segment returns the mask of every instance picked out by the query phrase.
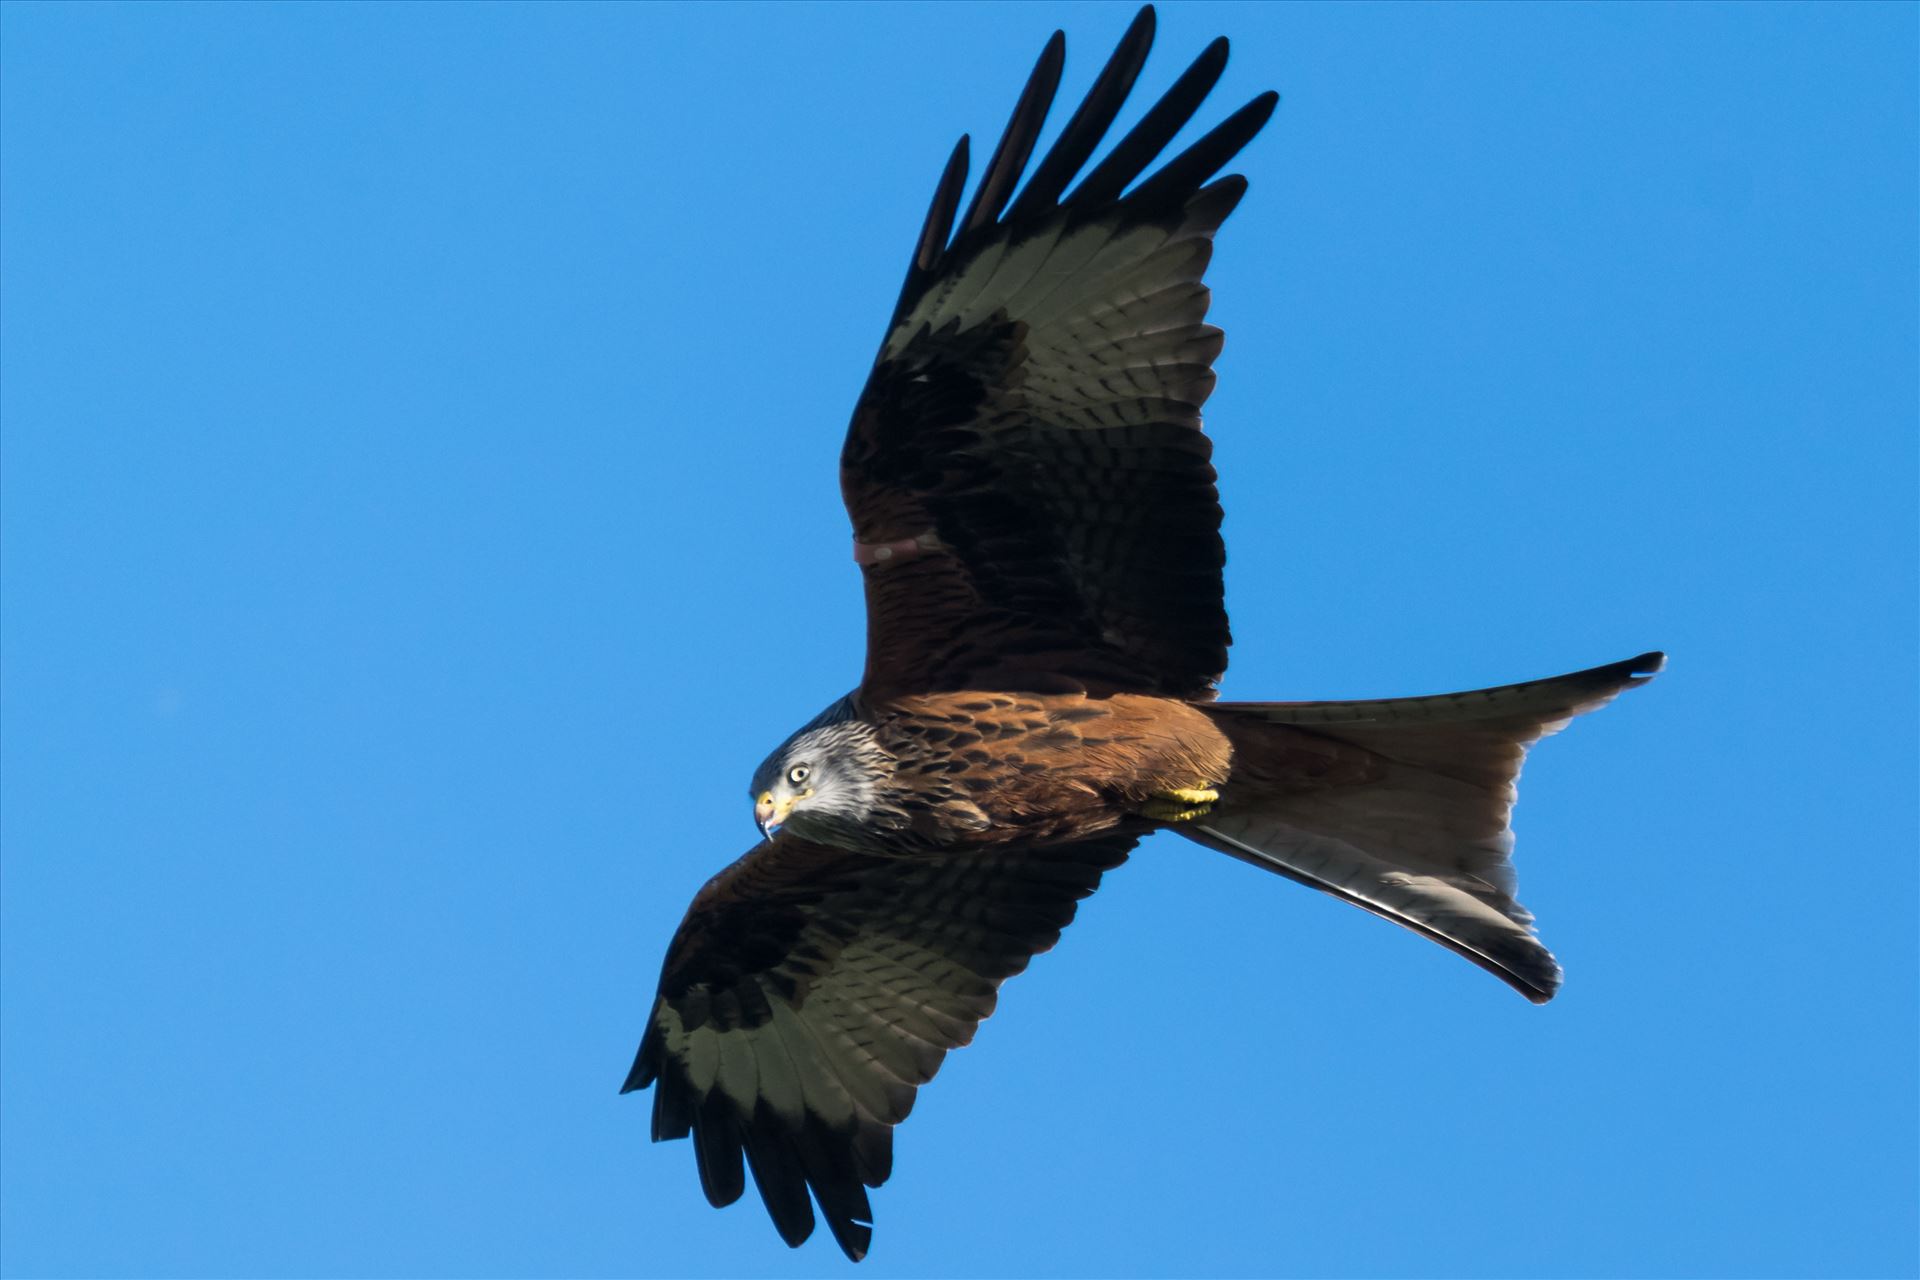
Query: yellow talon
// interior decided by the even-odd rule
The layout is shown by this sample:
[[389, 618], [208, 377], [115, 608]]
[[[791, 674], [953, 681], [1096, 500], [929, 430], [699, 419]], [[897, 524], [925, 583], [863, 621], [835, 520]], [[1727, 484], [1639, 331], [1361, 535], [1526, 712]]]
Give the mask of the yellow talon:
[[1219, 797], [1218, 792], [1210, 788], [1176, 788], [1157, 792], [1141, 807], [1140, 812], [1145, 816], [1156, 821], [1171, 822], [1189, 821], [1207, 815]]

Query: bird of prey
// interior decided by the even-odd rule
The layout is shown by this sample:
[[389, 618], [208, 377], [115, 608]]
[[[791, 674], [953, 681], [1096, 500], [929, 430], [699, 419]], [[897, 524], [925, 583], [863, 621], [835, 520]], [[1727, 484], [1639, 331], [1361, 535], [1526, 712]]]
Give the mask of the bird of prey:
[[627, 1091], [653, 1086], [653, 1140], [691, 1138], [705, 1197], [722, 1207], [742, 1196], [748, 1169], [782, 1238], [796, 1247], [815, 1229], [814, 1203], [848, 1258], [864, 1257], [872, 1236], [869, 1192], [892, 1173], [892, 1134], [948, 1051], [969, 1042], [1005, 980], [1054, 944], [1084, 899], [1144, 835], [1164, 829], [1356, 905], [1446, 946], [1540, 1003], [1553, 997], [1562, 975], [1516, 898], [1508, 817], [1527, 747], [1660, 669], [1657, 652], [1566, 676], [1474, 692], [1357, 702], [1233, 703], [1214, 700], [1228, 654], [1219, 502], [1201, 417], [1223, 335], [1205, 322], [1211, 239], [1247, 190], [1243, 177], [1215, 177], [1267, 122], [1278, 96], [1261, 93], [1164, 164], [1160, 152], [1198, 110], [1226, 64], [1227, 41], [1215, 39], [1109, 153], [1087, 168], [1147, 58], [1155, 16], [1143, 8], [1082, 103], [1020, 186], [1063, 68], [1064, 35], [1049, 40], [965, 209], [968, 145], [963, 136], [941, 174], [893, 316], [844, 440], [840, 475], [865, 591], [869, 638], [861, 683], [777, 747], [753, 776], [750, 793], [764, 840], [700, 889], [671, 943]]

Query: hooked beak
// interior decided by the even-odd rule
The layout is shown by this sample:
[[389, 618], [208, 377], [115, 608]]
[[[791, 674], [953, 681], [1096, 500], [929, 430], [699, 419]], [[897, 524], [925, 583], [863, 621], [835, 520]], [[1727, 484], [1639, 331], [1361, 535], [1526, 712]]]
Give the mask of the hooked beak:
[[794, 801], [789, 797], [776, 801], [770, 790], [759, 795], [755, 808], [755, 820], [767, 841], [773, 839], [790, 814]]

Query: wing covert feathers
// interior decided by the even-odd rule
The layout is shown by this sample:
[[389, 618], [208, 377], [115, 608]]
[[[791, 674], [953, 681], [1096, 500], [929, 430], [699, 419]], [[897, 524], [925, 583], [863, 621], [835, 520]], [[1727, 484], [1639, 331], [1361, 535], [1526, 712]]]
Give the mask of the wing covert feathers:
[[1235, 745], [1234, 777], [1211, 816], [1183, 834], [1242, 860], [1335, 895], [1440, 943], [1496, 975], [1537, 1004], [1551, 999], [1562, 983], [1561, 968], [1531, 930], [1533, 916], [1517, 901], [1510, 816], [1521, 766], [1530, 745], [1649, 678], [1664, 665], [1664, 655], [1653, 653], [1548, 680], [1432, 697], [1325, 703], [1220, 704], [1207, 709]]
[[870, 1245], [872, 1216], [867, 1194], [892, 1172], [892, 1128], [909, 1115], [917, 1087], [933, 1077], [947, 1051], [970, 1042], [979, 1022], [993, 1011], [999, 984], [1055, 943], [1104, 872], [1122, 863], [1135, 840], [1123, 837], [1041, 849], [880, 858], [811, 844], [782, 836], [743, 857], [701, 889], [669, 948], [652, 1016], [623, 1091], [654, 1087], [653, 1139], [692, 1138], [703, 1191], [716, 1207], [739, 1199], [749, 1172], [783, 1240], [797, 1246], [815, 1230], [815, 1204], [847, 1257], [861, 1259]]
[[865, 693], [942, 692], [991, 683], [1005, 689], [1079, 688], [1210, 698], [1229, 644], [1221, 581], [1220, 509], [1200, 410], [1212, 389], [1221, 333], [1204, 322], [1210, 296], [1203, 282], [1213, 235], [1246, 190], [1243, 178], [1211, 179], [1266, 123], [1277, 97], [1259, 95], [1153, 174], [1149, 172], [1165, 145], [1196, 114], [1226, 63], [1226, 41], [1216, 40], [1073, 192], [1064, 195], [1116, 118], [1143, 65], [1155, 30], [1152, 9], [1143, 9], [1024, 189], [1014, 196], [1060, 79], [1064, 42], [1057, 32], [1044, 51], [963, 217], [958, 214], [965, 173], [964, 139], [945, 170], [914, 252], [895, 315], [851, 424], [842, 456], [842, 484], [857, 542], [887, 553], [864, 558], [870, 621]]
[[[860, 696], [870, 703], [958, 691], [1130, 693], [1197, 704], [1232, 744], [1231, 775], [1205, 819], [1173, 828], [1198, 842], [1355, 903], [1466, 956], [1538, 1003], [1553, 997], [1562, 976], [1517, 899], [1508, 816], [1528, 746], [1661, 669], [1659, 653], [1548, 680], [1436, 697], [1312, 703], [1210, 703], [1231, 642], [1223, 603], [1221, 513], [1202, 417], [1224, 337], [1206, 322], [1213, 237], [1247, 191], [1245, 178], [1219, 175], [1271, 118], [1278, 95], [1257, 95], [1168, 161], [1161, 154], [1198, 112], [1227, 66], [1227, 40], [1211, 42], [1102, 160], [1091, 163], [1146, 63], [1157, 20], [1142, 7], [1074, 114], [1020, 188], [1064, 72], [1064, 34], [1048, 40], [964, 211], [971, 143], [962, 135], [943, 167], [885, 337], [845, 437], [840, 478], [865, 579], [869, 650]], [[646, 1030], [622, 1092], [653, 1087], [652, 1139], [690, 1139], [704, 1195], [716, 1207], [739, 1200], [750, 1176], [783, 1240], [798, 1246], [822, 1219], [849, 1259], [862, 1259], [873, 1238], [869, 1192], [891, 1176], [894, 1132], [950, 1050], [968, 1043], [995, 1006], [1000, 984], [1056, 943], [1083, 900], [1134, 846], [1133, 834], [1019, 848], [999, 843], [886, 857], [813, 844], [785, 834], [752, 850], [701, 888], [671, 942]]]

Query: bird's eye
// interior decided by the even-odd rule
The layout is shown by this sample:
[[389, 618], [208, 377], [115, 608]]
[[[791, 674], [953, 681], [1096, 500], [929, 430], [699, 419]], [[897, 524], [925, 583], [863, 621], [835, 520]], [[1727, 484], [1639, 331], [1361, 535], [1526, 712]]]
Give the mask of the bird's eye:
[[799, 785], [805, 782], [810, 775], [810, 766], [802, 764], [795, 766], [788, 771], [787, 778], [791, 785]]

